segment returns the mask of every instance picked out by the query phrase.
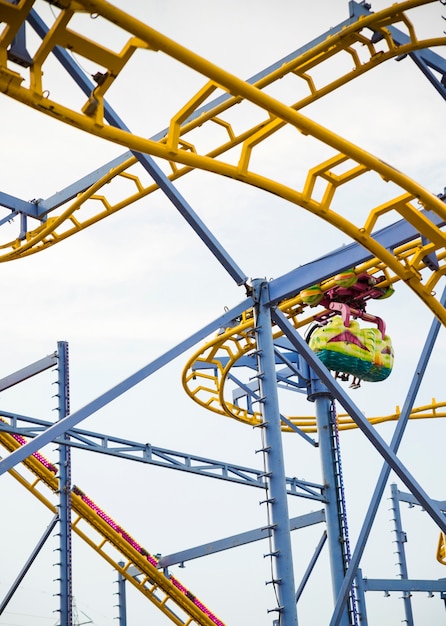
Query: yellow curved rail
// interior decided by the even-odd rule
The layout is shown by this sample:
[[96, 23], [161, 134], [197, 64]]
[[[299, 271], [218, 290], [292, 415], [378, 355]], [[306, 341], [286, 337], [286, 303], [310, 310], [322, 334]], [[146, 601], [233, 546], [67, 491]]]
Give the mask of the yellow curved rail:
[[[437, 402], [434, 398], [431, 404], [413, 408], [410, 415], [410, 419], [416, 420], [421, 419], [442, 418], [446, 417], [446, 402]], [[292, 420], [295, 426], [308, 433], [313, 433], [317, 431], [316, 422], [315, 417], [311, 416], [306, 417], [302, 416]], [[387, 416], [369, 417], [368, 421], [374, 425], [398, 420], [400, 416], [400, 408], [397, 406], [395, 412]], [[357, 427], [355, 423], [349, 415], [343, 414], [337, 415], [339, 428], [341, 430], [349, 430]]]
[[[223, 622], [217, 617], [173, 576], [168, 577], [156, 565], [156, 559], [143, 549], [119, 526], [78, 489], [74, 488], [71, 494], [71, 508], [75, 516], [71, 524], [72, 530], [92, 548], [129, 582], [135, 587], [173, 622], [177, 626], [224, 626]], [[13, 477], [54, 513], [57, 513], [57, 507], [41, 488], [48, 487], [50, 496], [59, 491], [59, 480], [56, 475], [57, 469], [38, 452], [26, 459], [23, 463], [34, 475], [32, 479], [15, 469], [8, 470]], [[0, 445], [12, 452], [22, 445], [13, 435], [0, 430]], [[133, 570], [135, 566], [140, 573], [139, 577], [135, 577]]]
[[[253, 411], [247, 406], [242, 406], [231, 400], [226, 388], [230, 372], [241, 358], [254, 352], [257, 348], [254, 333], [254, 322], [252, 310], [247, 310], [237, 324], [221, 331], [190, 357], [183, 370], [182, 383], [187, 394], [199, 405], [215, 413], [227, 416], [250, 425], [258, 425], [262, 420], [260, 413]], [[280, 310], [285, 314], [296, 329], [304, 327], [314, 321], [315, 317], [324, 313], [324, 308], [305, 305], [299, 293], [298, 295], [279, 304]], [[383, 263], [374, 259], [356, 268], [357, 273], [366, 272], [372, 275], [382, 273], [387, 279], [381, 283], [383, 287], [396, 283], [400, 278], [391, 275]], [[418, 255], [420, 243], [415, 241], [398, 248], [394, 252], [402, 261], [418, 256], [418, 271], [423, 271], [423, 263]], [[287, 416], [290, 422], [305, 431], [313, 432], [315, 423], [313, 418], [302, 418], [298, 416]], [[340, 429], [354, 428], [355, 424], [347, 417], [338, 421]], [[335, 286], [334, 278], [321, 283], [321, 291], [325, 292]], [[397, 418], [389, 416], [385, 418], [370, 418], [370, 422], [377, 423]], [[273, 333], [274, 340], [283, 334], [277, 328]], [[291, 430], [289, 426], [282, 424], [282, 431], [287, 432]], [[440, 417], [437, 412], [429, 417]], [[444, 261], [444, 254], [440, 261]]]
[[[304, 116], [300, 109], [385, 61], [423, 48], [446, 45], [446, 37], [419, 40], [407, 13], [433, 0], [409, 0], [359, 19], [253, 85], [244, 82], [102, 0], [58, 3], [62, 8], [34, 57], [30, 67], [15, 71], [8, 60], [7, 49], [33, 4], [23, 1], [15, 6], [0, 0], [0, 9], [7, 26], [0, 40], [0, 91], [24, 103], [83, 130], [140, 152], [164, 159], [170, 166], [172, 180], [196, 168], [233, 178], [273, 193], [309, 211], [328, 222], [367, 249], [393, 273], [410, 286], [442, 322], [446, 323], [446, 314], [433, 293], [433, 286], [444, 272], [444, 267], [422, 277], [417, 267], [418, 259], [433, 251], [441, 256], [445, 245], [445, 234], [420, 212], [420, 205], [446, 220], [446, 207], [440, 199], [391, 166]], [[104, 96], [137, 49], [162, 52], [200, 73], [210, 81], [171, 120], [167, 134], [161, 141], [153, 141], [107, 125], [104, 118]], [[3, 244], [1, 260], [10, 260], [45, 248], [105, 217], [155, 190], [157, 185], [144, 186], [137, 175], [127, 171], [136, 161], [129, 159], [80, 196], [57, 217], [52, 217], [22, 238]], [[335, 151], [329, 159], [311, 168], [300, 190], [251, 170], [253, 150], [286, 125], [320, 141]], [[51, 86], [44, 83], [44, 65], [56, 45], [84, 56], [103, 68], [98, 84], [80, 111], [50, 98]], [[372, 210], [364, 222], [355, 224], [333, 209], [334, 196], [342, 186], [372, 171], [401, 188], [401, 195]], [[417, 254], [403, 262], [374, 239], [373, 231], [380, 219], [392, 212], [411, 223], [423, 237], [423, 243]], [[129, 36], [128, 44], [116, 52], [92, 42], [70, 28], [72, 17], [84, 10], [120, 26]], [[265, 89], [284, 76], [294, 76], [307, 84], [308, 92], [300, 101], [287, 105], [269, 95]], [[267, 115], [260, 123], [237, 132], [223, 113], [242, 101]], [[323, 84], [311, 72], [338, 54], [347, 55], [354, 68]], [[218, 125], [227, 135], [226, 141], [206, 154], [200, 150], [199, 135], [208, 124]], [[112, 203], [103, 193], [105, 183], [123, 177], [135, 184], [134, 193]], [[213, 93], [222, 90], [231, 96], [228, 100], [193, 120], [187, 121]], [[395, 46], [387, 27], [400, 23], [410, 36], [407, 44]], [[240, 147], [236, 162], [223, 161], [220, 156], [236, 147]], [[378, 45], [372, 42], [372, 32], [378, 32], [384, 37]], [[82, 220], [80, 212], [88, 204], [88, 217]]]

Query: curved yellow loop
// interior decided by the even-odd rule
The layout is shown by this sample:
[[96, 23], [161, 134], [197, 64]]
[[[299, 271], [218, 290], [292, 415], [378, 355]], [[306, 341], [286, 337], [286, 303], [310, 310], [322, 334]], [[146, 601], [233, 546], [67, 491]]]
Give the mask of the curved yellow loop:
[[[275, 194], [325, 220], [370, 251], [375, 258], [375, 264], [388, 272], [390, 281], [404, 280], [442, 322], [446, 323], [446, 312], [435, 297], [434, 288], [445, 271], [444, 257], [445, 233], [420, 212], [417, 202], [446, 221], [446, 207], [442, 201], [393, 167], [319, 125], [299, 112], [302, 108], [389, 59], [424, 48], [445, 45], [446, 38], [420, 40], [407, 14], [411, 9], [427, 4], [430, 0], [409, 0], [364, 17], [271, 72], [252, 85], [237, 78], [102, 0], [81, 0], [76, 3], [62, 3], [56, 22], [45, 37], [32, 62], [21, 74], [10, 69], [6, 52], [12, 38], [21, 26], [33, 4], [8, 5], [4, 18], [7, 24], [0, 38], [0, 89], [13, 98], [86, 131], [138, 151], [165, 159], [172, 167], [172, 179], [198, 168], [245, 182]], [[166, 137], [158, 142], [133, 135], [126, 131], [105, 125], [102, 97], [138, 48], [158, 50], [207, 77], [208, 83], [173, 117]], [[18, 258], [46, 248], [106, 217], [155, 190], [157, 185], [144, 186], [138, 176], [128, 171], [137, 164], [133, 157], [110, 172], [81, 195], [58, 216], [51, 218], [24, 237], [1, 246], [3, 261]], [[335, 152], [329, 159], [310, 168], [302, 189], [295, 189], [250, 170], [252, 150], [286, 124], [332, 148]], [[80, 111], [45, 97], [44, 64], [56, 45], [89, 57], [106, 70], [90, 98]], [[401, 188], [403, 194], [372, 210], [363, 223], [353, 223], [333, 209], [333, 201], [339, 188], [374, 170], [386, 181], [391, 181]], [[217, 364], [218, 377], [207, 375], [202, 388], [191, 393], [197, 401], [240, 419], [248, 419], [239, 408], [228, 404], [222, 391], [232, 363], [250, 350], [250, 335], [237, 339], [232, 334], [227, 344], [219, 343], [219, 350], [227, 353], [227, 364], [224, 369]], [[78, 11], [91, 10], [129, 33], [129, 40], [119, 51], [113, 51], [78, 34], [73, 36], [71, 21]], [[372, 233], [380, 220], [392, 212], [411, 223], [422, 237], [416, 246], [399, 253], [385, 249], [374, 238]], [[308, 86], [308, 94], [292, 105], [286, 105], [269, 95], [264, 89], [287, 75], [294, 75]], [[266, 119], [237, 133], [224, 115], [227, 110], [243, 100], [266, 114]], [[227, 130], [226, 141], [205, 155], [193, 141], [183, 139], [210, 121]], [[353, 62], [353, 69], [321, 84], [313, 78], [313, 71], [338, 54], [346, 54]], [[104, 186], [110, 182], [126, 178], [134, 184], [134, 192], [114, 202], [108, 199]], [[201, 115], [193, 115], [217, 87], [226, 91], [229, 97]], [[387, 28], [401, 22], [409, 35], [408, 43], [396, 47]], [[239, 159], [235, 165], [217, 158], [240, 145]], [[282, 305], [297, 325], [302, 325], [294, 306], [288, 302]], [[425, 260], [430, 255], [436, 255], [438, 267], [427, 271]], [[378, 50], [372, 35], [373, 31], [382, 34], [382, 41]], [[88, 218], [80, 217], [84, 208], [88, 208]], [[322, 185], [322, 195], [314, 193]]]
[[[235, 401], [228, 399], [229, 394], [226, 387], [231, 370], [241, 358], [255, 352], [257, 346], [254, 338], [253, 329], [254, 323], [252, 310], [248, 310], [237, 325], [226, 329], [208, 342], [190, 357], [183, 370], [182, 383], [187, 394], [197, 403], [215, 413], [227, 416], [250, 425], [255, 425], [261, 423], [261, 415], [249, 406], [242, 407]], [[306, 326], [323, 313], [325, 309], [317, 308], [317, 303], [312, 306], [305, 304], [301, 293], [294, 297], [280, 303], [279, 308], [285, 314], [296, 329]], [[386, 280], [381, 283], [383, 287], [392, 286], [400, 279], [396, 276], [391, 277], [387, 268], [375, 258], [357, 268], [357, 273], [366, 272], [370, 274], [384, 273]], [[306, 432], [316, 431], [315, 419], [311, 417], [287, 416], [289, 421]], [[405, 260], [417, 252], [420, 242], [413, 242], [411, 245], [406, 244], [394, 252]], [[349, 416], [339, 416], [339, 427], [343, 430], [356, 427]], [[334, 287], [335, 279], [322, 282], [319, 289], [322, 293]], [[412, 412], [412, 417], [417, 418], [426, 417], [427, 408], [423, 407]], [[442, 404], [432, 404], [432, 414], [427, 417], [441, 417], [446, 416], [437, 410]], [[371, 423], [379, 423], [396, 419], [395, 415], [382, 418], [370, 418]], [[281, 336], [281, 331], [276, 329], [273, 335], [275, 339]], [[282, 428], [283, 432], [289, 432], [291, 428], [283, 423]]]
[[[249, 84], [228, 73], [118, 9], [100, 0], [81, 1], [63, 7], [29, 67], [22, 69], [20, 74], [10, 69], [6, 52], [11, 37], [26, 17], [26, 10], [9, 6], [4, 18], [9, 26], [0, 37], [0, 89], [9, 96], [86, 131], [134, 150], [165, 159], [172, 167], [172, 180], [196, 168], [233, 178], [275, 194], [323, 219], [363, 246], [394, 275], [405, 282], [445, 324], [446, 314], [433, 293], [433, 288], [445, 271], [443, 266], [421, 275], [418, 267], [428, 253], [441, 257], [445, 246], [445, 234], [420, 212], [418, 203], [446, 221], [446, 205], [437, 197], [391, 166], [306, 117], [299, 110], [389, 59], [424, 48], [446, 44], [446, 37], [420, 40], [406, 13], [430, 0], [409, 0], [362, 18], [279, 67], [275, 67], [255, 84]], [[162, 51], [182, 64], [200, 72], [209, 82], [173, 117], [166, 136], [160, 141], [153, 141], [107, 125], [102, 116], [104, 94], [138, 48]], [[83, 193], [57, 217], [52, 217], [25, 236], [0, 246], [0, 261], [12, 260], [47, 248], [149, 194], [157, 188], [155, 184], [144, 185], [137, 174], [130, 172], [137, 167], [135, 159], [130, 158]], [[250, 169], [252, 150], [286, 125], [314, 138], [332, 149], [335, 153], [328, 160], [310, 168], [302, 189], [293, 188]], [[106, 69], [89, 100], [80, 112], [45, 97], [44, 64], [56, 45], [87, 56]], [[391, 181], [401, 189], [403, 195], [372, 210], [364, 223], [354, 223], [333, 209], [336, 193], [344, 185], [372, 171], [377, 172], [384, 181]], [[392, 211], [412, 224], [424, 239], [418, 254], [413, 254], [409, 263], [378, 244], [372, 234], [377, 222]], [[128, 43], [119, 51], [112, 51], [83, 37], [79, 32], [73, 37], [71, 21], [78, 11], [89, 10], [116, 24], [129, 34]], [[293, 105], [286, 105], [269, 95], [265, 90], [282, 78], [291, 75], [305, 82], [309, 93]], [[224, 113], [242, 100], [267, 116], [253, 125], [236, 132]], [[353, 69], [323, 83], [311, 77], [314, 70], [337, 55], [346, 55], [353, 60]], [[194, 139], [194, 131], [211, 122], [226, 130], [226, 141], [204, 154]], [[217, 87], [227, 92], [228, 97], [205, 112], [198, 114], [201, 105]], [[401, 22], [409, 35], [408, 43], [396, 47], [387, 28]], [[134, 192], [124, 196], [120, 184], [124, 178], [134, 183]], [[233, 153], [237, 145], [240, 150], [236, 163], [222, 160], [221, 155]], [[112, 200], [117, 194], [104, 186], [111, 181], [119, 181], [119, 200]], [[376, 31], [383, 36], [378, 49], [372, 36]], [[322, 196], [315, 192], [322, 186]]]

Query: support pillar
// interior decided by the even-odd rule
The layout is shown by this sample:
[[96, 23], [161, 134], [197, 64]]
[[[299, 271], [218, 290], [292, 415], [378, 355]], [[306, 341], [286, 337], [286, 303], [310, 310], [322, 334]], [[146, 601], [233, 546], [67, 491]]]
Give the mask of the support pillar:
[[[127, 621], [126, 598], [126, 579], [122, 575], [120, 571], [118, 571], [118, 578], [117, 582], [118, 586], [118, 593], [117, 591], [118, 599], [118, 604], [119, 616], [118, 618], [119, 622], [119, 626], [127, 626]], [[119, 562], [119, 564], [122, 568], [124, 566], [124, 562]]]
[[[398, 558], [398, 562], [397, 564], [399, 567], [401, 580], [408, 580], [408, 571], [404, 545], [407, 540], [406, 534], [403, 530], [400, 508], [399, 504], [398, 489], [396, 485], [392, 483], [391, 488], [391, 494], [393, 518], [395, 526], [395, 534], [396, 554]], [[404, 605], [405, 617], [405, 623], [409, 626], [414, 626], [414, 620], [411, 601], [411, 593], [408, 591], [404, 591], [402, 597]]]
[[[71, 520], [71, 460], [70, 447], [66, 445], [60, 445], [59, 450], [59, 501], [60, 553], [60, 622], [61, 626], [73, 626], [72, 593], [72, 571]], [[58, 342], [58, 405], [59, 421], [68, 415], [70, 411], [69, 400], [69, 378], [68, 355], [68, 344], [64, 342]], [[63, 438], [68, 439], [68, 435], [64, 434]]]
[[[309, 398], [315, 402], [316, 419], [319, 436], [319, 446], [323, 477], [324, 491], [326, 502], [325, 508], [327, 528], [327, 536], [331, 571], [333, 598], [335, 603], [343, 582], [347, 566], [345, 551], [345, 541], [346, 541], [342, 507], [339, 481], [340, 477], [340, 461], [337, 457], [333, 435], [332, 408], [333, 400], [331, 395], [323, 384], [318, 380], [312, 379], [312, 389]], [[347, 607], [344, 607], [343, 614], [340, 622], [340, 626], [349, 626], [350, 622]]]
[[272, 549], [270, 554], [266, 555], [272, 559], [273, 580], [267, 581], [275, 587], [279, 605], [268, 612], [278, 612], [280, 626], [297, 626], [297, 610], [295, 602], [295, 589], [286, 484], [279, 408], [270, 309], [266, 303], [269, 297], [267, 280], [255, 279], [253, 283], [253, 296], [255, 304], [255, 330], [258, 350], [257, 355], [258, 374], [260, 385], [260, 403], [263, 419], [261, 426], [263, 437], [262, 437], [268, 487], [268, 497], [266, 502], [269, 510], [269, 527], [272, 537]]
[[364, 586], [364, 582], [362, 574], [362, 569], [358, 567], [356, 578], [357, 603], [358, 609], [358, 615], [360, 626], [368, 626], [368, 621], [366, 609], [365, 595]]

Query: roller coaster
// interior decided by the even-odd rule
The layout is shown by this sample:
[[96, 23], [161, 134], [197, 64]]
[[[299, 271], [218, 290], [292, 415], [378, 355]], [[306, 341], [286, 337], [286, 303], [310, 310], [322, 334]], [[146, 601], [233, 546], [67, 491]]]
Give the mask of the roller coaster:
[[[71, 412], [68, 343], [60, 341], [55, 352], [0, 379], [1, 394], [49, 371], [57, 371], [57, 420], [48, 420], [0, 409], [0, 442], [7, 454], [0, 459], [0, 474], [12, 477], [54, 516], [0, 605], [0, 626], [10, 604], [51, 534], [58, 528], [60, 559], [58, 625], [73, 626], [75, 536], [119, 578], [119, 626], [127, 626], [126, 587], [149, 602], [150, 609], [140, 609], [137, 623], [173, 623], [178, 626], [246, 624], [356, 626], [375, 623], [366, 601], [367, 592], [400, 593], [399, 609], [406, 623], [440, 624], [439, 613], [417, 613], [415, 595], [424, 594], [446, 601], [446, 577], [409, 577], [400, 502], [421, 511], [432, 527], [433, 547], [427, 558], [429, 573], [446, 565], [446, 503], [429, 495], [398, 452], [412, 425], [440, 423], [446, 415], [445, 400], [415, 405], [432, 354], [446, 321], [445, 256], [446, 194], [439, 189], [434, 194], [405, 173], [310, 117], [335, 95], [365, 82], [384, 65], [412, 62], [436, 97], [446, 99], [446, 37], [441, 27], [443, 0], [406, 0], [374, 12], [368, 2], [348, 2], [349, 18], [247, 80], [225, 70], [118, 7], [101, 0], [0, 0], [0, 88], [4, 101], [25, 106], [81, 133], [126, 149], [124, 153], [48, 197], [28, 201], [0, 190], [1, 267], [23, 263], [36, 253], [51, 254], [50, 248], [89, 229], [161, 191], [236, 287], [243, 290], [242, 301], [81, 408]], [[157, 536], [140, 543], [75, 481], [72, 451], [83, 450], [181, 473], [264, 490], [261, 527], [165, 556], [157, 552]], [[182, 182], [198, 174], [241, 184], [311, 216], [348, 242], [276, 278], [249, 278], [178, 189]], [[197, 411], [240, 430], [249, 426], [260, 442], [261, 468], [238, 465], [79, 428], [80, 423], [120, 398], [180, 357], [185, 358], [179, 383]], [[106, 99], [119, 91], [134, 62], [155, 73], [153, 58], [161, 56], [200, 79], [201, 88], [171, 117], [165, 128], [149, 138], [131, 131]], [[271, 607], [259, 618], [255, 608], [226, 594], [224, 578], [237, 579], [237, 566], [207, 582], [220, 594], [218, 609], [196, 592], [193, 576], [174, 576], [172, 567], [203, 557], [268, 541], [269, 580], [265, 583]], [[427, 313], [431, 323], [402, 404], [383, 416], [364, 413], [353, 401], [356, 390], [391, 383], [399, 352], [386, 316], [404, 300], [402, 294]], [[378, 453], [382, 465], [353, 541], [348, 514], [352, 509], [345, 484], [344, 438], [359, 435]], [[398, 570], [397, 577], [371, 578], [363, 574], [363, 553], [373, 545], [372, 532], [386, 487], [396, 477], [409, 491], [390, 486]], [[289, 460], [290, 439], [318, 453], [322, 479], [312, 481], [286, 475], [300, 460]], [[304, 569], [292, 541], [293, 530], [310, 528], [324, 526]], [[283, 145], [304, 173], [278, 166], [267, 156]], [[310, 611], [304, 608], [306, 589], [324, 562], [324, 577]], [[361, 208], [350, 207], [349, 193], [362, 200], [361, 190], [368, 191]], [[404, 391], [387, 385], [385, 403]], [[12, 537], [12, 529], [1, 528], [3, 537]], [[321, 509], [308, 511], [308, 499]], [[245, 245], [255, 245], [255, 235]]]

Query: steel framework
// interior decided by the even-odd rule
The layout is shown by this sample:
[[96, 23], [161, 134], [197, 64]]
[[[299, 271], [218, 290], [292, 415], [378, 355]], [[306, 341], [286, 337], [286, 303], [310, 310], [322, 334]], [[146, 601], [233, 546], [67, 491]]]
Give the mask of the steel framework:
[[[73, 533], [117, 571], [120, 625], [127, 624], [125, 585], [131, 585], [154, 605], [164, 621], [180, 626], [226, 624], [170, 571], [174, 565], [267, 539], [271, 578], [267, 582], [276, 603], [267, 611], [274, 626], [305, 624], [299, 613], [300, 600], [323, 552], [328, 552], [330, 592], [324, 589], [321, 596], [333, 595], [327, 626], [368, 624], [366, 591], [401, 592], [405, 623], [416, 623], [411, 598], [417, 591], [446, 598], [446, 580], [409, 577], [399, 502], [421, 507], [439, 530], [437, 560], [446, 565], [446, 504], [432, 497], [398, 454], [409, 420], [445, 417], [444, 401], [416, 407], [417, 395], [442, 326], [446, 324], [444, 277], [446, 206], [444, 193], [431, 193], [409, 176], [305, 115], [302, 111], [390, 60], [411, 59], [444, 100], [446, 96], [446, 60], [434, 50], [446, 45], [446, 37], [420, 36], [417, 30], [416, 13], [434, 0], [408, 0], [374, 13], [368, 3], [349, 2], [350, 18], [246, 81], [226, 71], [103, 0], [43, 2], [0, 0], [0, 88], [4, 95], [82, 131], [122, 146], [128, 151], [51, 196], [28, 201], [0, 191], [5, 236], [0, 247], [0, 260], [5, 263], [41, 252], [161, 189], [236, 285], [245, 289], [243, 301], [76, 411], [70, 411], [68, 343], [59, 341], [57, 351], [0, 380], [2, 392], [56, 367], [57, 374], [58, 420], [52, 421], [1, 410], [0, 443], [10, 453], [0, 460], [0, 475], [8, 472], [49, 509], [54, 517], [0, 605], [1, 616], [56, 525], [59, 529], [59, 617], [61, 625], [73, 626]], [[152, 555], [72, 481], [71, 450], [80, 449], [263, 490], [264, 526], [167, 555]], [[324, 300], [336, 288], [339, 274], [353, 269], [356, 276], [365, 275], [388, 294], [403, 282], [432, 316], [432, 322], [401, 409], [384, 417], [364, 415], [341, 383], [310, 348], [304, 334], [313, 323], [325, 322], [333, 313]], [[176, 180], [196, 170], [229, 178], [270, 193], [328, 223], [348, 238], [348, 244], [271, 280], [249, 278], [176, 187]], [[78, 428], [81, 423], [187, 352], [182, 378], [183, 389], [200, 408], [259, 430], [261, 468], [249, 467]], [[106, 100], [106, 95], [140, 51], [159, 52], [200, 74], [207, 82], [171, 119], [166, 128], [150, 138], [133, 133]], [[349, 528], [340, 433], [356, 428], [382, 457], [382, 467], [354, 542]], [[311, 166], [300, 186], [256, 170], [256, 156], [270, 138], [287, 128], [318, 141], [328, 152], [321, 162]], [[392, 483], [391, 496], [399, 570], [397, 579], [364, 577], [361, 564], [391, 474], [409, 490], [404, 494]], [[314, 482], [287, 476], [286, 437], [295, 437], [319, 453], [323, 479]], [[341, 211], [345, 191], [351, 185], [364, 184], [371, 173], [391, 189], [368, 213]], [[298, 581], [291, 531], [321, 524], [325, 529], [305, 570]], [[288, 104], [272, 95], [282, 80], [290, 78], [304, 86], [304, 95]], [[314, 408], [313, 415], [295, 414], [282, 406], [283, 391], [305, 396]], [[79, 103], [51, 77], [54, 59], [83, 94]], [[101, 25], [118, 27], [127, 39], [121, 48], [100, 44]], [[293, 516], [289, 502], [313, 500], [319, 509]], [[81, 29], [85, 13], [98, 20], [97, 41]], [[348, 68], [335, 76], [322, 70], [336, 59], [349, 58]], [[72, 56], [79, 55], [99, 69], [89, 78]], [[40, 452], [51, 443], [58, 443], [59, 461], [50, 461]], [[388, 443], [376, 426], [386, 422], [397, 423]], [[353, 316], [369, 320], [364, 300], [358, 300]], [[215, 126], [224, 131], [224, 139], [209, 146], [202, 136], [213, 138]], [[235, 121], [234, 109], [244, 103], [253, 113]], [[49, 27], [42, 18], [44, 6], [51, 5], [54, 19]], [[305, 294], [316, 286], [322, 300], [309, 301]]]

